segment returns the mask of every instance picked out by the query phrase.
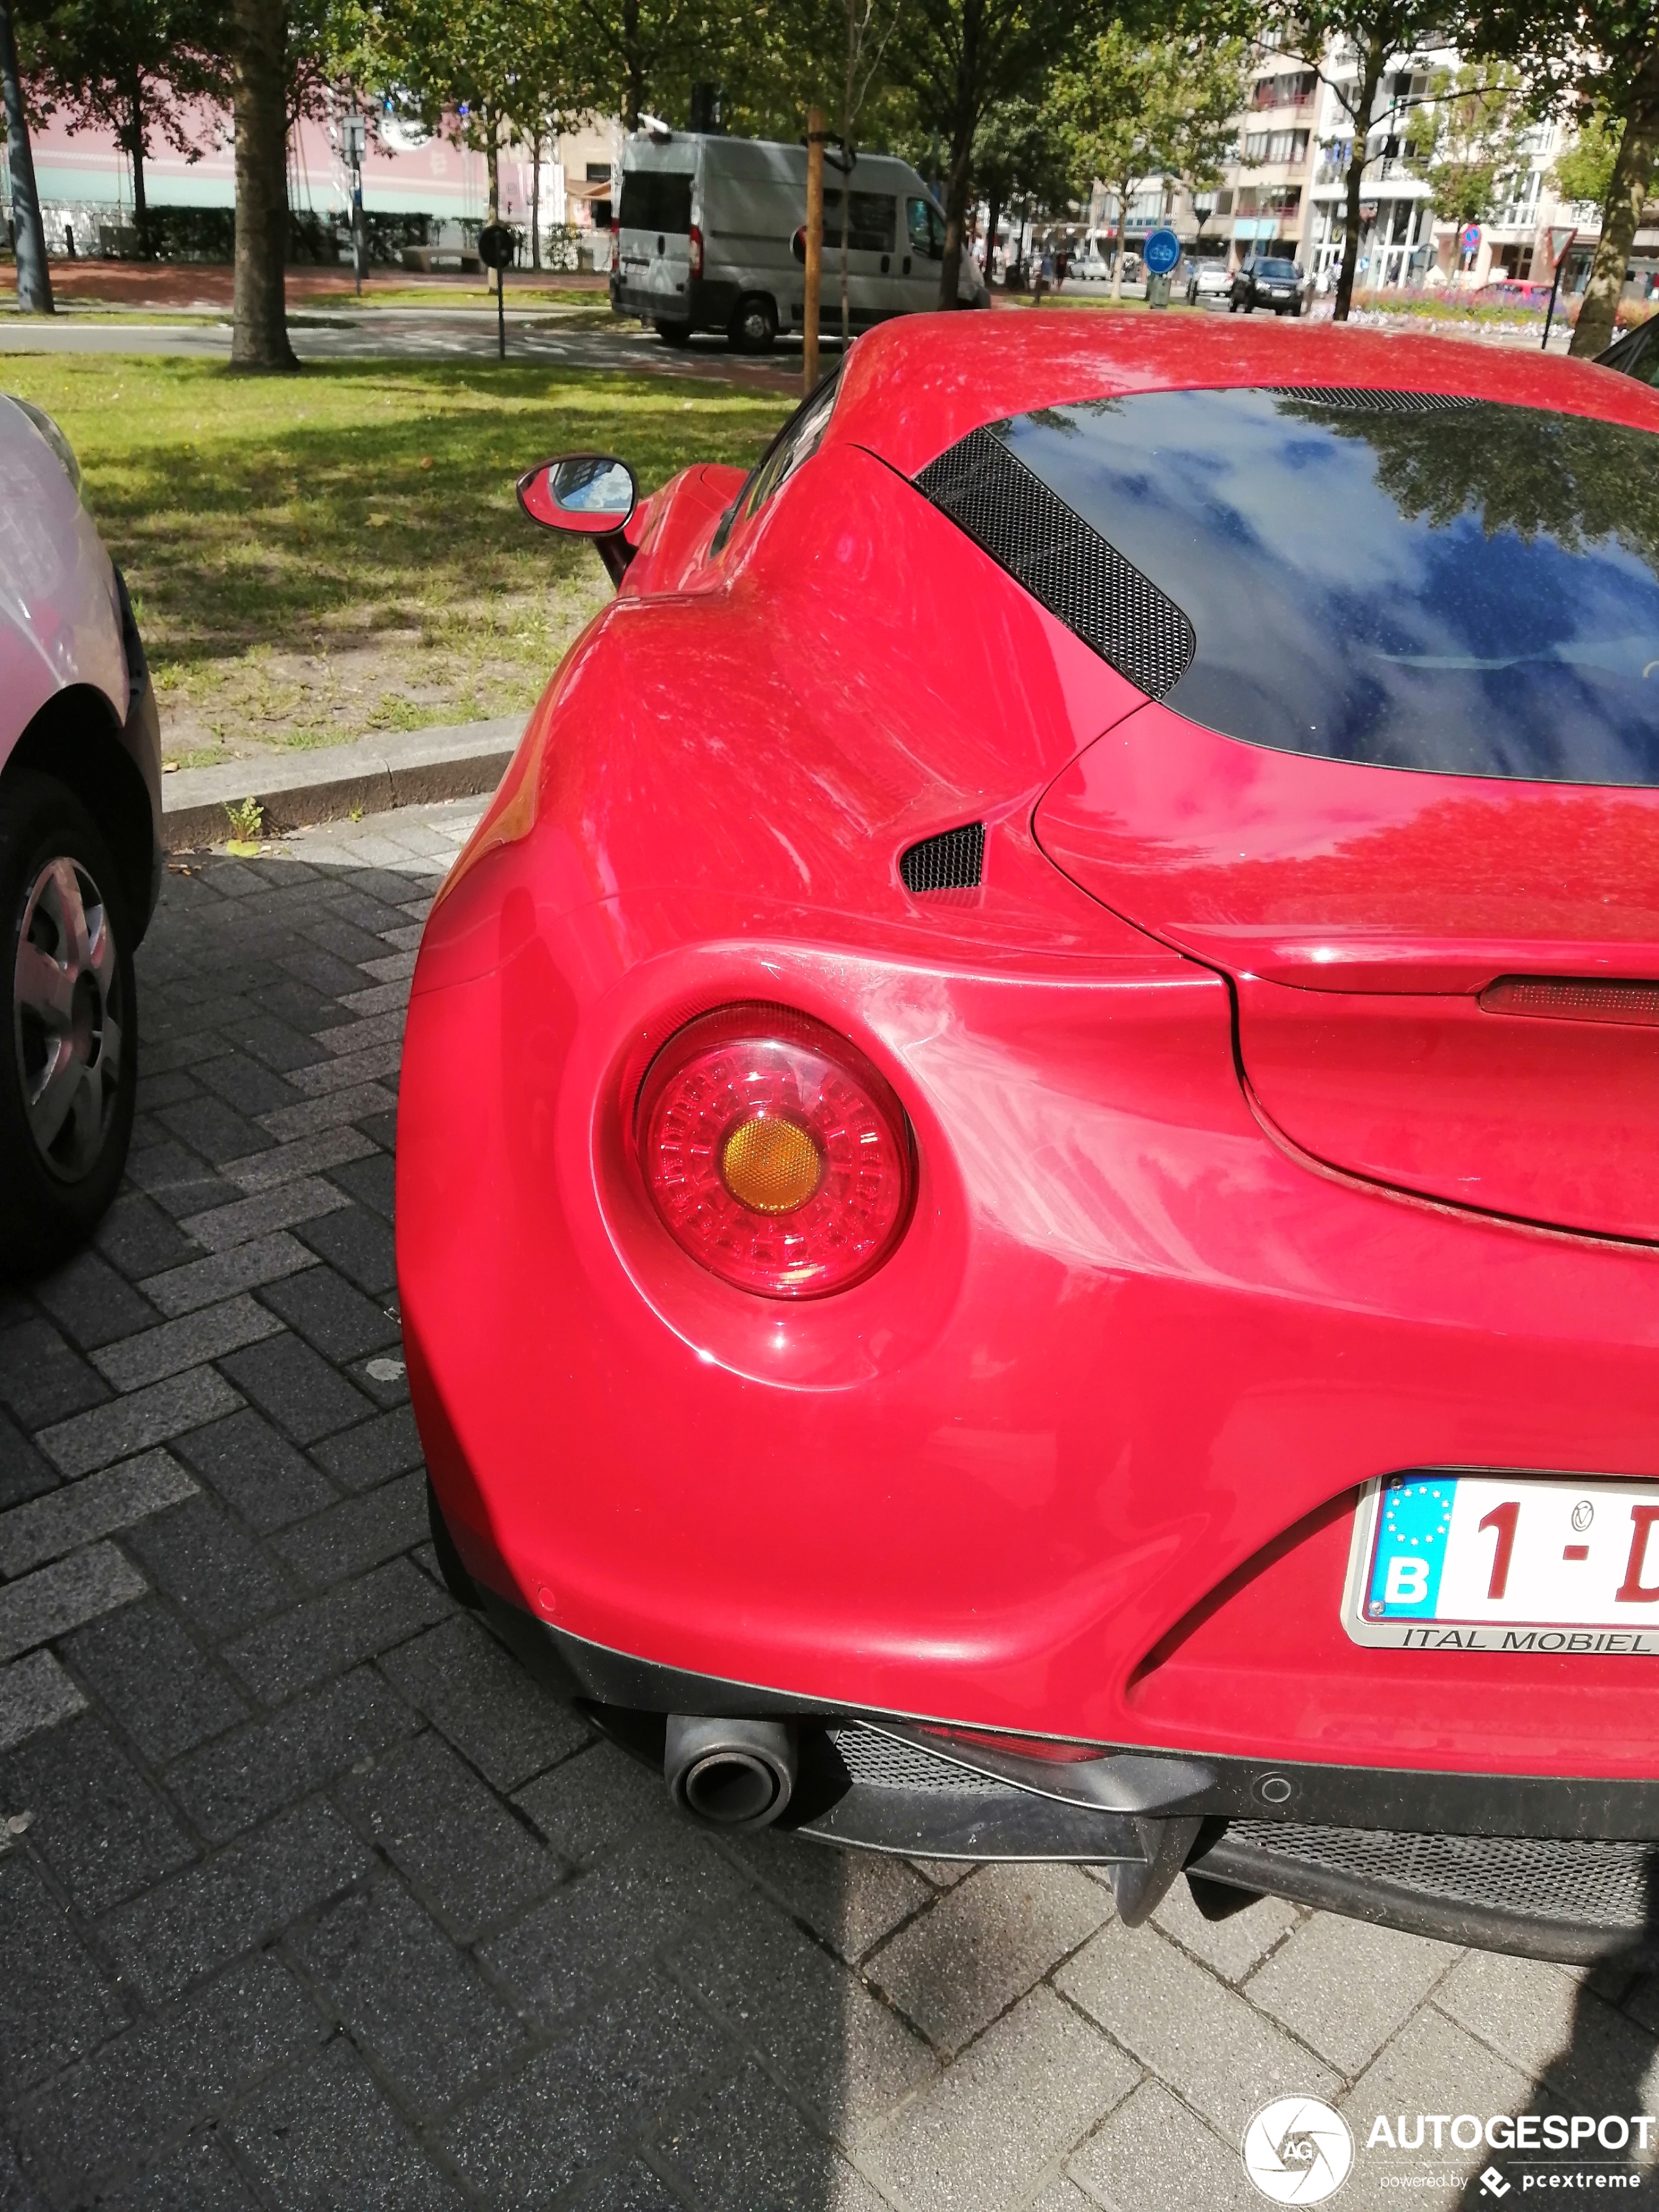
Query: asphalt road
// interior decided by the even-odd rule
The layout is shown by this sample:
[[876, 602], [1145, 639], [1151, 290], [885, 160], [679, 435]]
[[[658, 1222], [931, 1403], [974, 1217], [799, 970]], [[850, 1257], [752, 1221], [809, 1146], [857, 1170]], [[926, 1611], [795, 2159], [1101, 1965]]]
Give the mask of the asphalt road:
[[[799, 351], [785, 345], [769, 362], [734, 356], [720, 337], [701, 337], [682, 350], [669, 349], [653, 334], [628, 321], [599, 329], [562, 326], [557, 316], [544, 311], [507, 318], [509, 360], [544, 362], [580, 368], [727, 376], [787, 383], [799, 374]], [[496, 358], [498, 331], [489, 313], [386, 309], [356, 317], [302, 321], [290, 325], [291, 343], [301, 361], [380, 359], [444, 360]], [[228, 359], [232, 335], [229, 322], [145, 323], [141, 319], [100, 323], [67, 317], [50, 321], [0, 322], [0, 351], [173, 356]]]

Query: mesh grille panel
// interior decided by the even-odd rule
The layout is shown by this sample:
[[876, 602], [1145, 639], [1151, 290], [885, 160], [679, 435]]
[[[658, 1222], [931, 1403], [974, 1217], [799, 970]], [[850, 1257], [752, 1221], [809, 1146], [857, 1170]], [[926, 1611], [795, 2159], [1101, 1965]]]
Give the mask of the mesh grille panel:
[[903, 852], [898, 865], [905, 888], [913, 893], [974, 887], [981, 883], [985, 841], [984, 824], [975, 823], [942, 832], [919, 842]]
[[1480, 1005], [1487, 1012], [1627, 1024], [1659, 1025], [1659, 983], [1593, 979], [1576, 980], [1517, 977], [1500, 978], [1478, 994]]
[[1266, 387], [1273, 396], [1339, 410], [1418, 414], [1430, 414], [1468, 409], [1479, 404], [1471, 397], [1413, 392], [1346, 387]]
[[1659, 1844], [1650, 1842], [1417, 1834], [1236, 1820], [1227, 1829], [1227, 1838], [1260, 1850], [1266, 1854], [1458, 1904], [1591, 1927], [1620, 1929], [1659, 1925]]
[[993, 434], [982, 428], [971, 433], [922, 471], [914, 481], [920, 490], [1056, 617], [1142, 691], [1157, 699], [1172, 688], [1191, 660], [1196, 646], [1192, 626], [1178, 606], [1024, 467]]
[[994, 1792], [1001, 1786], [920, 1750], [858, 1725], [830, 1731], [842, 1759], [856, 1784], [947, 1792]]

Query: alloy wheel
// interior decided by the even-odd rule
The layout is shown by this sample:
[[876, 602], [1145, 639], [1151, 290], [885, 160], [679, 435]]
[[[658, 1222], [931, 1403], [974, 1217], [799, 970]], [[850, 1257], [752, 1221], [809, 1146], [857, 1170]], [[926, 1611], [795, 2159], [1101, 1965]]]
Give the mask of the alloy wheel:
[[123, 1051], [120, 969], [109, 909], [88, 871], [73, 858], [60, 855], [44, 863], [29, 890], [17, 936], [14, 984], [14, 1042], [26, 1120], [38, 1152], [52, 1174], [66, 1182], [78, 1182], [91, 1172], [100, 1157], [119, 1091]]

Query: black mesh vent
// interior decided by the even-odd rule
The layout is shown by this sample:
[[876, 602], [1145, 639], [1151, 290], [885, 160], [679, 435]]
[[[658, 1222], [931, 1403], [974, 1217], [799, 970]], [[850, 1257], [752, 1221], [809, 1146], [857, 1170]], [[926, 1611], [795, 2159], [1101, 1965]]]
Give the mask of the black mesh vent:
[[830, 1729], [836, 1747], [854, 1781], [871, 1786], [950, 1792], [995, 1792], [1006, 1786], [868, 1729], [855, 1724]]
[[922, 471], [915, 479], [917, 488], [1053, 613], [1142, 691], [1157, 699], [1172, 688], [1193, 659], [1196, 638], [1182, 611], [1042, 483], [988, 431], [973, 431]]
[[1408, 414], [1432, 414], [1468, 409], [1480, 404], [1472, 397], [1403, 391], [1342, 387], [1309, 386], [1305, 387], [1266, 387], [1272, 396], [1339, 410]]
[[914, 844], [902, 854], [898, 865], [905, 889], [914, 893], [975, 887], [981, 883], [985, 842], [984, 824], [975, 822], [939, 833]]
[[1659, 1923], [1659, 1844], [1650, 1842], [1421, 1834], [1237, 1820], [1230, 1823], [1225, 1838], [1285, 1860], [1455, 1904], [1605, 1929], [1634, 1929]]

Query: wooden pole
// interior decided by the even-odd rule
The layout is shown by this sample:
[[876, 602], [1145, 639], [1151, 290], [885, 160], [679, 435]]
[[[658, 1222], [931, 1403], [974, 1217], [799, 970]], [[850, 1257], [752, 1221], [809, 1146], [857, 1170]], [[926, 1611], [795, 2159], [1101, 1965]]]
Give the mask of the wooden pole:
[[803, 383], [805, 391], [810, 392], [818, 380], [823, 204], [823, 122], [821, 110], [816, 107], [809, 110], [807, 143], [806, 218], [805, 222]]

